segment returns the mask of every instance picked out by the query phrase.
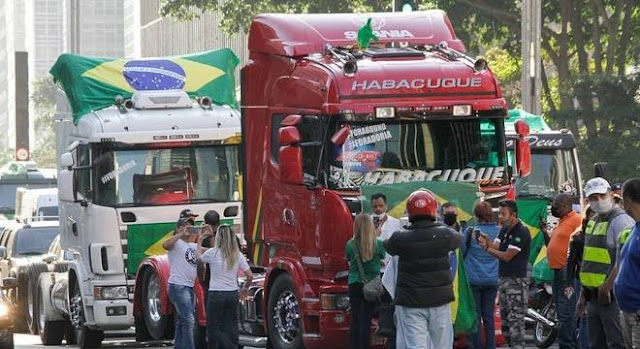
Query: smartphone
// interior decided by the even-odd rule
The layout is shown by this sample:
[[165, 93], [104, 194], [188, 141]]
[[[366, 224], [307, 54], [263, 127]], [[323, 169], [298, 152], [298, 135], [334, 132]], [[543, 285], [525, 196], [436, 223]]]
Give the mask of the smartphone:
[[375, 227], [378, 228], [380, 222], [380, 218], [378, 217], [373, 217], [373, 222]]
[[191, 234], [200, 234], [202, 230], [202, 226], [195, 226], [192, 225], [188, 226], [188, 233]]
[[482, 233], [479, 229], [475, 228], [474, 228], [472, 232], [473, 233], [473, 237], [474, 237], [476, 241], [478, 241], [481, 233]]

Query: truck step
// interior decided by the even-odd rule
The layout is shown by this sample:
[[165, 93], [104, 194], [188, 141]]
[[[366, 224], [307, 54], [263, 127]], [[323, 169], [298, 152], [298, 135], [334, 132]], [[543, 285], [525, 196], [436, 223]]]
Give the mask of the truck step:
[[239, 337], [239, 345], [244, 346], [256, 347], [261, 348], [266, 348], [267, 344], [267, 337], [261, 337], [242, 334], [240, 334]]

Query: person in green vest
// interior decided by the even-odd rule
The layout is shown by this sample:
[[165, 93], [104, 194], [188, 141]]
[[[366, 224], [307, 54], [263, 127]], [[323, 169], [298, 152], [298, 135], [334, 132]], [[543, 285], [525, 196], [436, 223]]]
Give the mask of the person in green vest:
[[582, 267], [580, 271], [580, 280], [583, 286], [578, 306], [578, 313], [583, 314], [586, 309], [589, 332], [589, 340], [591, 347], [598, 348], [621, 349], [625, 348], [620, 321], [620, 310], [613, 292], [614, 281], [617, 275], [617, 266], [620, 249], [620, 235], [627, 229], [633, 228], [635, 221], [616, 204], [609, 183], [603, 178], [597, 177], [588, 181], [585, 186], [585, 192], [592, 210], [596, 213], [595, 217], [588, 221], [585, 231], [585, 242]]

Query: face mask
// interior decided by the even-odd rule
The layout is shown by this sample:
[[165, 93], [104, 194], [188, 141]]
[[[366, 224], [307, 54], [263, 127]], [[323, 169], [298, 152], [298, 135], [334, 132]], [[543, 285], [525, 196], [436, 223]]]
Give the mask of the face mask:
[[610, 212], [613, 207], [613, 201], [609, 199], [604, 199], [602, 200], [594, 201], [590, 201], [590, 206], [594, 212], [598, 213], [599, 214], [605, 214], [609, 212]]
[[457, 220], [457, 215], [454, 213], [448, 213], [444, 214], [444, 223], [449, 226], [456, 224]]
[[383, 219], [386, 214], [387, 213], [377, 214], [374, 213], [371, 215], [373, 219], [379, 219], [377, 220]]

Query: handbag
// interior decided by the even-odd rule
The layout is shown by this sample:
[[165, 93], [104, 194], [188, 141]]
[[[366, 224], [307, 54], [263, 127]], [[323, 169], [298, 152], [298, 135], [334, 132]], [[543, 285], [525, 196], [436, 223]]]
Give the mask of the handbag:
[[361, 259], [359, 253], [359, 246], [360, 245], [356, 244], [355, 249], [355, 254], [358, 267], [361, 277], [363, 281], [363, 293], [364, 299], [370, 302], [379, 302], [384, 292], [383, 286], [379, 275], [370, 280], [366, 280], [364, 270]]

